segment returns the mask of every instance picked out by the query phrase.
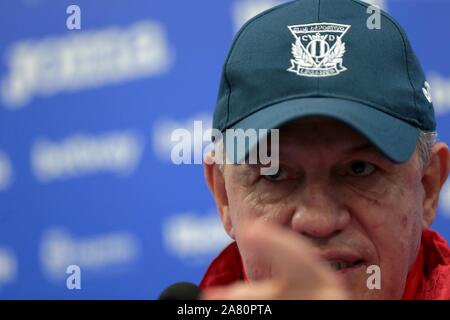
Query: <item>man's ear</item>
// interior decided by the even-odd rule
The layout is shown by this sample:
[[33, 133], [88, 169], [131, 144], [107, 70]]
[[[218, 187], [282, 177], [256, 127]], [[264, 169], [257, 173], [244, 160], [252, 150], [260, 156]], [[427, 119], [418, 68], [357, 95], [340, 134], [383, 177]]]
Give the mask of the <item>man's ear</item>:
[[444, 143], [438, 143], [433, 147], [428, 164], [425, 166], [422, 178], [422, 184], [425, 191], [423, 205], [424, 210], [423, 217], [423, 221], [424, 227], [429, 227], [434, 220], [437, 213], [440, 192], [449, 174], [450, 166], [450, 154], [449, 147]]
[[207, 184], [214, 198], [216, 205], [218, 211], [223, 225], [225, 230], [230, 237], [234, 239], [234, 234], [228, 202], [228, 198], [225, 185], [224, 173], [220, 170], [219, 165], [213, 162], [215, 160], [207, 159], [211, 161], [205, 161], [204, 168], [204, 173]]

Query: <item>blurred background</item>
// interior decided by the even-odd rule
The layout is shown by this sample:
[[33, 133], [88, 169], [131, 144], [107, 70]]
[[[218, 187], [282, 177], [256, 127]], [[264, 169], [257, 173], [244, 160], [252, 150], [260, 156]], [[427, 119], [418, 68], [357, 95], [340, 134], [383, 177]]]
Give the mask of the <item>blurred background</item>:
[[[192, 133], [192, 143], [203, 144], [202, 131], [194, 130], [193, 120], [203, 120], [203, 131], [210, 125], [219, 83], [221, 68], [234, 35], [244, 22], [258, 13], [284, 1], [268, 0], [203, 0], [181, 1], [153, 0], [1, 0], [0, 5], [0, 298], [67, 299], [154, 299], [167, 285], [183, 280], [199, 283], [210, 261], [231, 241], [222, 229], [213, 201], [204, 182], [202, 165], [175, 165], [170, 158], [172, 148], [171, 133], [176, 128], [185, 128]], [[441, 140], [450, 142], [450, 0], [385, 0], [373, 1], [399, 20], [406, 30], [428, 76], [438, 120], [438, 130]], [[435, 228], [450, 240], [450, 183], [443, 192]], [[81, 289], [69, 290], [66, 285], [68, 265], [78, 265], [81, 270]], [[75, 20], [78, 8], [80, 21]]]

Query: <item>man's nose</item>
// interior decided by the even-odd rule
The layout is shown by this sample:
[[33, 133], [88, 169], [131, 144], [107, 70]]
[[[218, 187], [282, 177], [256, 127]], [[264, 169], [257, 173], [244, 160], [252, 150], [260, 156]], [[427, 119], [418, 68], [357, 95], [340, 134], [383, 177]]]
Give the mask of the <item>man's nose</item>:
[[344, 199], [340, 199], [339, 195], [329, 182], [306, 185], [302, 192], [298, 196], [298, 204], [291, 220], [291, 226], [293, 230], [299, 232], [307, 237], [319, 240], [329, 238], [345, 229], [351, 221], [351, 215], [345, 203]]

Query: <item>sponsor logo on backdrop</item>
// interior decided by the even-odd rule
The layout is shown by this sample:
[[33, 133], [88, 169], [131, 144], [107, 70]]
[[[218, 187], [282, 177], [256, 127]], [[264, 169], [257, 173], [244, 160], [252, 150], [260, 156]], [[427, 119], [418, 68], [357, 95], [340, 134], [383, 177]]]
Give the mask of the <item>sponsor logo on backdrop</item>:
[[437, 116], [441, 116], [450, 113], [450, 77], [446, 78], [436, 73], [432, 73], [428, 75], [428, 80], [435, 110]]
[[67, 267], [71, 265], [77, 265], [83, 270], [85, 275], [89, 274], [93, 275], [109, 273], [125, 272], [130, 265], [136, 263], [141, 254], [141, 244], [138, 238], [133, 234], [129, 232], [114, 232], [89, 236], [76, 237], [66, 230], [62, 228], [55, 227], [48, 229], [44, 232], [40, 246], [40, 260], [43, 271], [50, 278], [56, 280], [66, 279], [67, 275]]
[[26, 40], [15, 43], [8, 49], [7, 63], [9, 71], [2, 79], [0, 88], [1, 97], [5, 106], [10, 109], [18, 109], [24, 107], [35, 96], [47, 97], [63, 92], [73, 92], [86, 89], [121, 83], [136, 79], [160, 75], [166, 73], [172, 65], [173, 54], [170, 50], [166, 33], [162, 25], [151, 21], [141, 21], [129, 27], [112, 27], [97, 31], [84, 31], [80, 33], [59, 37], [50, 37], [34, 41]]
[[13, 252], [9, 249], [4, 247], [0, 247], [0, 293], [3, 285], [11, 283], [16, 279], [17, 271], [17, 261], [15, 256]]
[[0, 192], [5, 190], [11, 185], [12, 179], [12, 168], [11, 163], [8, 157], [4, 152], [0, 150]]
[[33, 144], [31, 154], [32, 171], [39, 182], [47, 183], [56, 180], [62, 180], [100, 173], [113, 173], [120, 177], [125, 177], [131, 175], [139, 165], [144, 145], [140, 136], [133, 132], [126, 131], [122, 132], [110, 132], [106, 134], [98, 135], [77, 134], [61, 141], [52, 141], [47, 138], [38, 138]]
[[232, 7], [233, 22], [234, 26], [234, 30], [237, 31], [249, 20], [260, 13], [277, 5], [288, 1], [276, 0], [242, 0], [234, 3]]
[[365, 0], [363, 1], [373, 5], [377, 6], [382, 9], [386, 11], [387, 9], [387, 0]]
[[[193, 117], [187, 119], [179, 120], [167, 118], [157, 120], [153, 126], [152, 135], [152, 142], [154, 153], [161, 161], [171, 163], [171, 153], [177, 142], [172, 140], [172, 136], [173, 132], [180, 128], [183, 128], [189, 132], [191, 137], [192, 155], [194, 152], [194, 147], [199, 146], [202, 148], [210, 142], [203, 139], [205, 131], [211, 129], [212, 121], [212, 117], [206, 113], [204, 114], [199, 114]], [[201, 121], [202, 125], [202, 130], [194, 130], [194, 121]]]
[[214, 212], [204, 215], [190, 212], [171, 215], [164, 223], [163, 228], [164, 245], [167, 251], [172, 255], [181, 259], [185, 262], [194, 264], [207, 262], [212, 256], [217, 255], [228, 244], [233, 240], [226, 234], [217, 213]]
[[450, 181], [446, 183], [442, 191], [441, 196], [441, 203], [443, 211], [443, 215], [448, 218], [450, 219]]
[[[239, 0], [241, 1], [236, 1], [232, 7], [232, 14], [233, 20], [234, 30], [237, 31], [249, 20], [260, 13], [264, 11], [282, 3], [289, 2], [286, 0]], [[365, 2], [375, 5], [382, 9], [387, 10], [387, 0], [366, 0]]]

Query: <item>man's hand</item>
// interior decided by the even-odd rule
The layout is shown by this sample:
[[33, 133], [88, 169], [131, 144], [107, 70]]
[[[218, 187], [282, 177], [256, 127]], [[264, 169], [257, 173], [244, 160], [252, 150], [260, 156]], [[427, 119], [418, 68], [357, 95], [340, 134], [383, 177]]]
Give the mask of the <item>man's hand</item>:
[[240, 282], [229, 286], [212, 288], [205, 291], [201, 299], [212, 300], [255, 300], [296, 299], [346, 299], [347, 296], [338, 278], [333, 272], [314, 252], [314, 248], [297, 234], [291, 231], [275, 226], [258, 224], [254, 226], [248, 225], [248, 232], [241, 237], [239, 244], [259, 257], [261, 262], [272, 267], [272, 278], [261, 281], [248, 283]]

